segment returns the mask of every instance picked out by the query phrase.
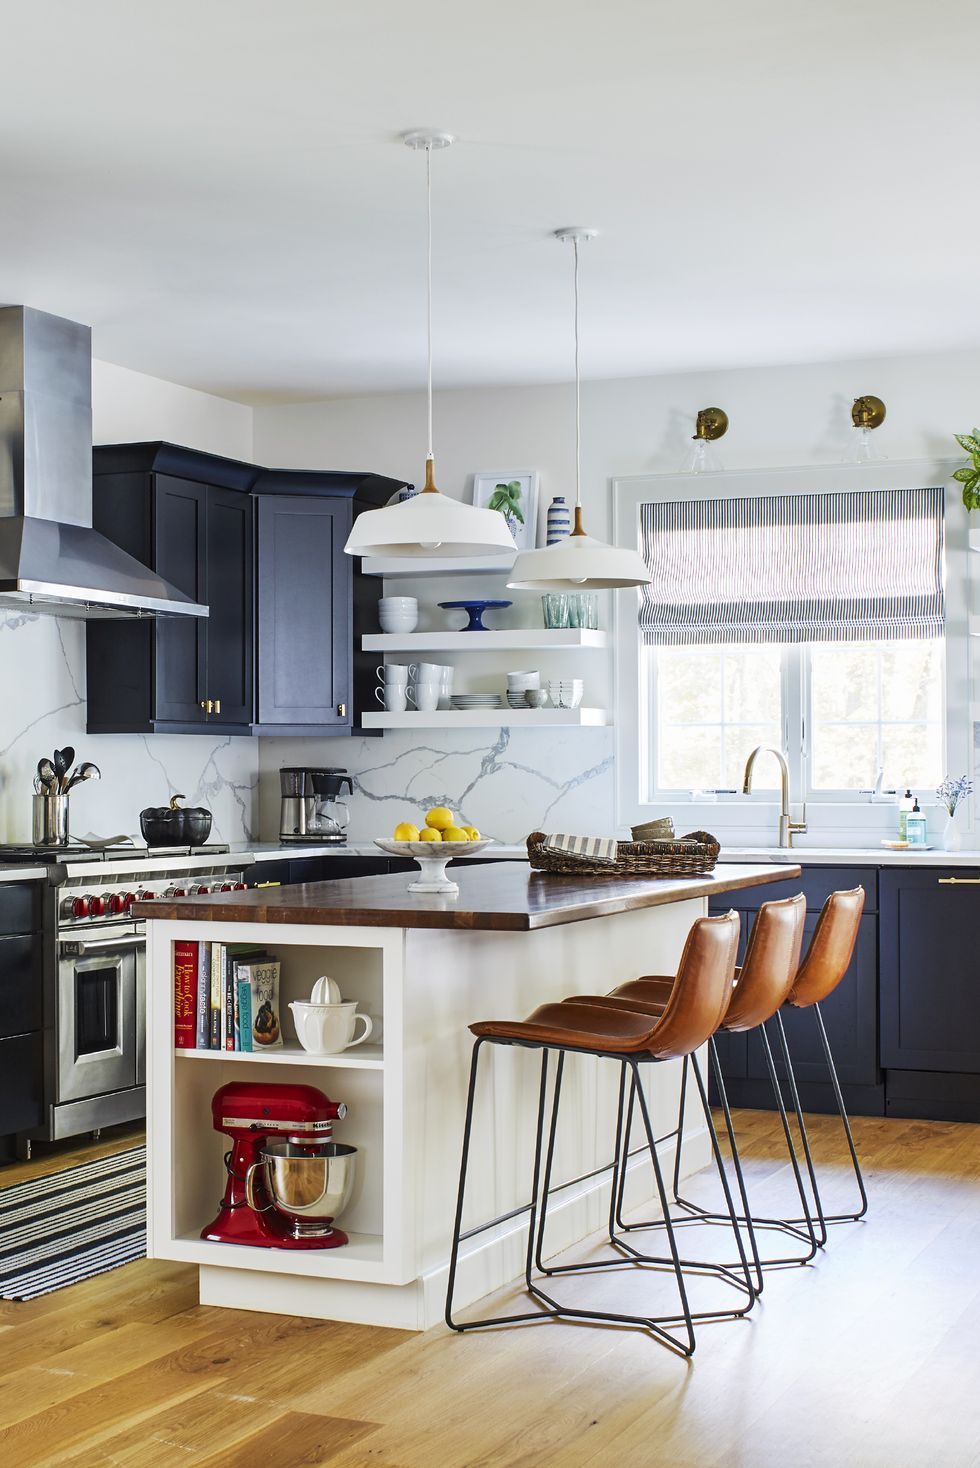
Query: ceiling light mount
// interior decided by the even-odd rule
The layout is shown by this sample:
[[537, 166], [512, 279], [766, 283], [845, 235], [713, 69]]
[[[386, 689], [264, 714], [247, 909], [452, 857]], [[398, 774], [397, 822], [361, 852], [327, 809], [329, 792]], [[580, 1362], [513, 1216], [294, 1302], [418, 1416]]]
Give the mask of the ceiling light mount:
[[455, 142], [455, 135], [447, 131], [431, 129], [412, 129], [401, 134], [401, 141], [408, 147], [416, 151], [425, 149], [434, 150], [439, 150], [447, 148]]
[[561, 242], [581, 243], [586, 242], [598, 236], [599, 230], [595, 228], [580, 226], [569, 226], [558, 229], [553, 232], [554, 238]]

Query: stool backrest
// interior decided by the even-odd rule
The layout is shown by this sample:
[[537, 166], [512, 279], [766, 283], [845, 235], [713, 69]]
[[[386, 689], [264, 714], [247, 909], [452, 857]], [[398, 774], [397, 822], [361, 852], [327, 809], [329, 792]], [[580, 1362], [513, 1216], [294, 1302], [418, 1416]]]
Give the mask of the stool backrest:
[[864, 888], [833, 892], [826, 900], [805, 957], [787, 1001], [793, 1007], [807, 1007], [821, 1001], [831, 993], [843, 977], [851, 961], [857, 937], [865, 899]]
[[722, 916], [697, 919], [689, 932], [668, 1003], [652, 1033], [650, 1051], [659, 1058], [671, 1058], [690, 1054], [708, 1040], [717, 1030], [726, 1012], [731, 997], [740, 928], [739, 916], [734, 910]]
[[762, 904], [754, 921], [741, 969], [737, 974], [733, 994], [722, 1025], [726, 1031], [747, 1031], [764, 1023], [774, 1015], [787, 999], [797, 977], [806, 911], [806, 897], [801, 893], [791, 898]]

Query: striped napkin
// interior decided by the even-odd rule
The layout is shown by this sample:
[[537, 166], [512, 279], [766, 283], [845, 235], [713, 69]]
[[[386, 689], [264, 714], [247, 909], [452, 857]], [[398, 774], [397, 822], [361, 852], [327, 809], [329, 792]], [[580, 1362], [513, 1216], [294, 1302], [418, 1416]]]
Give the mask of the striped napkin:
[[547, 835], [543, 843], [544, 848], [551, 851], [581, 857], [602, 864], [613, 864], [618, 858], [618, 841], [614, 838], [606, 838], [572, 835], [557, 833]]

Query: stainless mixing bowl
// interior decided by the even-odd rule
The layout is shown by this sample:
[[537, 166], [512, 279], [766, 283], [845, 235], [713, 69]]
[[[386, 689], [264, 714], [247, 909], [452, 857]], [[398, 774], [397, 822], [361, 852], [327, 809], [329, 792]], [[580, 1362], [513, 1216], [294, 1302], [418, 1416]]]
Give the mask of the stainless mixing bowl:
[[277, 1211], [291, 1222], [294, 1235], [300, 1237], [329, 1233], [333, 1222], [349, 1203], [354, 1183], [357, 1149], [352, 1146], [331, 1142], [308, 1147], [284, 1140], [273, 1139], [266, 1142], [260, 1154], [263, 1179], [268, 1196]]

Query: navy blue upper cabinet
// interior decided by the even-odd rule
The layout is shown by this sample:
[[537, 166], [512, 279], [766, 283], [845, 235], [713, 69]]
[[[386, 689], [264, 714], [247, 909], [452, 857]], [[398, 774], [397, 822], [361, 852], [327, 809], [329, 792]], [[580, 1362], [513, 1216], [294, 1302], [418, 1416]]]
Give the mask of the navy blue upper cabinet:
[[216, 726], [229, 733], [351, 733], [373, 692], [375, 658], [360, 653], [360, 632], [375, 629], [380, 580], [362, 576], [359, 563], [342, 552], [354, 515], [385, 503], [403, 482], [363, 473], [270, 470], [160, 442], [98, 446], [94, 452], [94, 527], [209, 609], [209, 617], [87, 624], [88, 731], [202, 733]]
[[261, 494], [257, 499], [257, 616], [258, 640], [257, 723], [261, 728], [345, 730], [353, 725], [352, 648], [352, 563], [343, 550], [352, 521], [349, 501], [307, 496]]
[[980, 1074], [980, 962], [977, 933], [980, 916], [980, 871], [931, 867], [918, 870], [886, 869], [880, 873], [881, 893], [880, 969], [882, 1065], [897, 1070]]

